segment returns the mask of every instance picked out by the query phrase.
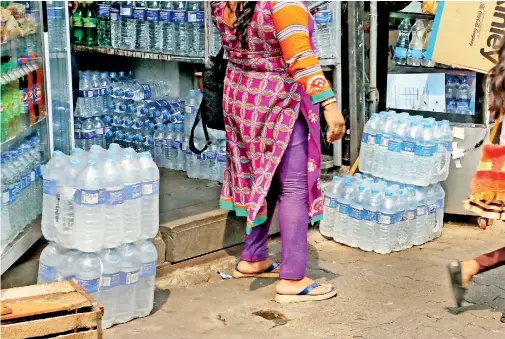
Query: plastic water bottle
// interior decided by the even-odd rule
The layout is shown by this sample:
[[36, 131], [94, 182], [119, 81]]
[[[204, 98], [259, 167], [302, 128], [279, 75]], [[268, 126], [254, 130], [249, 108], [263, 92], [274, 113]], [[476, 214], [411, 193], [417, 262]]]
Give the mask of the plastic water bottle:
[[171, 124], [172, 130], [172, 139], [170, 143], [170, 149], [168, 150], [170, 154], [169, 157], [170, 161], [169, 166], [170, 169], [178, 170], [180, 168], [179, 161], [180, 161], [179, 154], [181, 152], [183, 139], [183, 125], [179, 124]]
[[185, 134], [188, 137], [191, 133], [191, 129], [193, 125], [194, 120], [195, 120], [199, 105], [198, 100], [197, 90], [190, 90], [185, 100], [184, 128]]
[[376, 226], [379, 221], [379, 214], [381, 207], [382, 196], [377, 188], [372, 186], [370, 193], [369, 200], [365, 201], [363, 215], [363, 221], [362, 226], [360, 232], [360, 248], [365, 251], [374, 251], [376, 243], [375, 232]]
[[383, 177], [387, 173], [389, 164], [388, 159], [388, 155], [389, 143], [392, 138], [394, 122], [393, 118], [391, 114], [387, 114], [383, 119], [384, 123], [381, 127], [377, 134], [377, 146], [375, 154], [375, 169], [374, 174], [378, 176]]
[[60, 267], [66, 251], [57, 244], [51, 241], [44, 249], [41, 253], [39, 261], [39, 268], [38, 273], [37, 284], [43, 284], [55, 282], [59, 280], [59, 277], [57, 273], [59, 267]]
[[415, 154], [417, 158], [417, 174], [416, 183], [422, 186], [426, 186], [430, 183], [433, 173], [433, 169], [435, 165], [434, 161], [435, 147], [433, 132], [433, 127], [429, 122], [425, 122], [422, 128], [419, 128], [417, 132], [416, 145]]
[[155, 237], [158, 232], [159, 226], [159, 181], [160, 177], [158, 168], [154, 162], [149, 152], [142, 152], [138, 161], [142, 175], [142, 231], [140, 237], [142, 239], [151, 239]]
[[4, 248], [8, 245], [10, 241], [15, 235], [17, 233], [14, 225], [11, 221], [13, 214], [11, 217], [13, 203], [12, 194], [12, 184], [14, 176], [10, 169], [6, 165], [7, 160], [5, 156], [1, 156], [1, 190], [2, 194], [1, 209], [1, 233], [2, 237], [0, 243], [2, 253]]
[[210, 180], [214, 180], [216, 171], [216, 167], [215, 169], [217, 155], [216, 150], [216, 146], [212, 143], [207, 149], [204, 153], [203, 168], [203, 170], [201, 170], [201, 179]]
[[111, 43], [112, 47], [117, 49], [121, 47], [122, 23], [121, 21], [120, 12], [117, 8], [111, 7], [110, 12], [110, 16], [111, 38]]
[[93, 108], [92, 104], [93, 100], [93, 91], [91, 79], [87, 75], [83, 75], [79, 82], [79, 89], [78, 116], [85, 117], [91, 117], [93, 114]]
[[402, 135], [399, 134], [402, 125], [402, 121], [400, 118], [394, 117], [392, 122], [390, 126], [391, 130], [390, 134], [392, 138], [389, 140], [387, 158], [384, 162], [384, 169], [383, 176], [387, 179], [395, 181], [399, 181], [402, 174], [403, 166], [402, 162], [403, 158], [401, 153], [403, 146], [403, 140]]
[[[175, 130], [176, 134], [175, 138], [172, 143], [172, 148], [176, 147], [176, 156], [174, 159], [174, 170], [185, 170], [185, 149], [184, 144], [185, 146], [184, 125], [181, 123], [175, 123]], [[217, 155], [216, 158], [217, 160]]]
[[186, 9], [187, 3], [186, 1], [173, 1], [174, 7], [174, 15], [173, 20], [175, 24], [176, 39], [175, 40], [175, 53], [182, 55], [188, 55], [189, 51], [189, 34], [188, 13]]
[[363, 223], [363, 217], [364, 207], [365, 203], [369, 200], [369, 192], [365, 184], [361, 183], [358, 187], [354, 194], [353, 200], [352, 200], [350, 205], [351, 209], [349, 221], [348, 234], [348, 245], [352, 247], [361, 247], [361, 240], [360, 236]]
[[107, 72], [104, 72], [100, 74], [100, 94], [102, 97], [103, 101], [102, 106], [104, 111], [108, 112], [108, 113], [112, 111], [114, 108], [112, 104], [112, 89], [110, 81]]
[[457, 111], [457, 104], [456, 100], [458, 92], [458, 84], [454, 81], [454, 77], [448, 74], [446, 76], [445, 94], [446, 102], [446, 111], [449, 113], [456, 113]]
[[56, 226], [57, 230], [56, 235], [59, 244], [64, 247], [70, 249], [75, 247], [73, 241], [74, 239], [73, 234], [75, 227], [74, 198], [76, 190], [77, 178], [83, 168], [78, 158], [74, 157], [70, 161], [70, 166], [65, 168], [60, 182], [61, 184], [61, 188], [59, 194], [60, 204], [59, 218], [58, 223]]
[[365, 124], [362, 139], [360, 153], [360, 171], [366, 173], [370, 173], [371, 171], [376, 145], [377, 130], [379, 121], [379, 114], [373, 113], [368, 122]]
[[94, 144], [99, 146], [103, 148], [106, 148], [105, 130], [104, 125], [101, 118], [97, 116], [93, 118], [94, 125], [95, 131], [95, 139]]
[[75, 249], [70, 249], [72, 250], [64, 252], [62, 260], [57, 270], [57, 274], [59, 278], [59, 281], [66, 281], [73, 280], [75, 275], [75, 268], [76, 270], [75, 264], [81, 253]]
[[97, 297], [100, 286], [100, 282], [103, 272], [103, 267], [102, 263], [100, 259], [96, 253], [81, 253], [77, 259], [75, 263], [75, 270], [73, 280], [85, 290], [86, 292], [94, 297]]
[[133, 158], [131, 154], [124, 154], [121, 168], [124, 185], [124, 197], [123, 218], [124, 242], [133, 242], [138, 240], [141, 234], [142, 228], [141, 222], [142, 210], [142, 175], [140, 171], [138, 162]]
[[462, 81], [457, 90], [457, 96], [456, 98], [457, 108], [456, 112], [460, 114], [471, 115], [473, 114], [470, 108], [470, 104], [472, 95], [469, 87], [467, 78], [463, 76]]
[[78, 177], [76, 188], [77, 192], [75, 196], [76, 203], [75, 208], [75, 229], [74, 233], [75, 237], [74, 242], [77, 249], [84, 252], [95, 252], [102, 249], [105, 232], [103, 226], [104, 222], [103, 211], [103, 206], [105, 202], [105, 192], [102, 174], [98, 171], [96, 161], [89, 160], [86, 168]]
[[403, 189], [398, 189], [396, 195], [396, 205], [397, 211], [395, 216], [396, 226], [396, 236], [392, 240], [392, 251], [398, 251], [407, 248], [409, 242], [411, 233], [408, 227], [406, 209], [407, 211], [407, 197]]
[[174, 138], [174, 134], [173, 129], [174, 128], [173, 124], [169, 123], [165, 126], [165, 131], [163, 148], [164, 150], [167, 167], [167, 168], [172, 169], [174, 169], [174, 160], [172, 157], [173, 154], [172, 149], [172, 142]]
[[161, 1], [160, 17], [160, 21], [163, 26], [163, 48], [164, 52], [169, 54], [173, 54], [175, 50], [175, 46], [176, 36], [174, 18], [174, 6], [172, 1]]
[[426, 234], [425, 230], [427, 222], [427, 214], [428, 212], [426, 204], [426, 193], [424, 188], [420, 187], [416, 187], [416, 200], [417, 204], [416, 217], [415, 228], [413, 229], [412, 244], [417, 246], [418, 245], [422, 245], [425, 241], [425, 234]]
[[390, 253], [392, 250], [392, 241], [396, 233], [396, 222], [395, 218], [397, 214], [396, 202], [392, 192], [388, 190], [384, 194], [384, 201], [381, 207], [379, 218], [379, 222], [376, 227], [376, 233], [375, 231], [376, 241], [376, 245], [374, 251], [378, 253], [383, 254]]
[[57, 186], [66, 165], [66, 159], [64, 154], [58, 150], [53, 153], [53, 158], [49, 161], [44, 170], [43, 175], [43, 201], [42, 220], [41, 224], [42, 232], [45, 238], [52, 241], [56, 240], [56, 230], [55, 226], [56, 222], [56, 218], [59, 213], [58, 199], [57, 194]]
[[421, 65], [424, 67], [433, 67], [435, 66], [435, 62], [428, 58], [427, 55], [427, 51], [431, 34], [432, 30], [432, 23], [430, 20], [426, 27], [426, 32], [423, 45], [423, 56], [421, 61]]
[[444, 210], [445, 192], [440, 184], [437, 183], [435, 187], [434, 194], [436, 201], [437, 212], [436, 213], [436, 224], [434, 229], [433, 232], [432, 238], [435, 239], [441, 236], [443, 226]]
[[412, 38], [410, 42], [407, 57], [407, 64], [411, 66], [420, 66], [423, 54], [424, 37], [425, 29], [422, 19], [417, 19], [411, 30], [412, 34]]
[[318, 11], [315, 15], [315, 22], [316, 26], [315, 37], [314, 41], [316, 49], [320, 58], [332, 58], [335, 53], [332, 43], [331, 43], [334, 39], [332, 32], [333, 30], [332, 24], [333, 20], [332, 12], [328, 9], [324, 9]]
[[351, 211], [351, 204], [354, 192], [353, 182], [349, 178], [344, 180], [344, 184], [337, 199], [338, 205], [338, 211], [339, 219], [335, 221], [334, 232], [333, 239], [337, 242], [347, 244], [348, 241], [349, 218]]
[[216, 56], [219, 52], [222, 46], [221, 38], [221, 34], [215, 25], [212, 25], [211, 42], [211, 54], [212, 56]]
[[151, 240], [143, 240], [136, 243], [140, 256], [140, 265], [139, 280], [137, 285], [136, 298], [136, 302], [135, 317], [144, 317], [149, 315], [153, 308], [154, 302], [155, 279], [156, 273], [157, 251]]
[[92, 107], [91, 108], [93, 117], [94, 116], [100, 116], [103, 112], [103, 100], [101, 88], [101, 82], [98, 74], [93, 74], [91, 77], [91, 83], [93, 94], [93, 99], [92, 97], [91, 103]]
[[153, 138], [154, 138], [154, 159], [156, 163], [159, 167], [167, 167], [165, 154], [164, 149], [164, 142], [165, 138], [164, 129], [164, 125], [162, 124], [157, 124], [156, 127]]
[[111, 13], [111, 7], [106, 3], [101, 3], [98, 8], [98, 22], [97, 26], [98, 36], [98, 43], [100, 47], [112, 47], [111, 38], [111, 22], [110, 18], [111, 16], [110, 11]]
[[191, 56], [196, 56], [200, 57], [204, 55], [204, 19], [203, 2], [199, 1], [190, 1], [187, 5], [188, 24], [190, 28], [189, 35], [189, 41], [191, 41], [190, 48], [189, 52]]
[[434, 232], [437, 227], [437, 214], [438, 210], [437, 201], [437, 197], [435, 191], [435, 185], [431, 185], [426, 188], [426, 199], [427, 211], [428, 211], [426, 219], [426, 226], [424, 242], [433, 240]]
[[149, 21], [146, 20], [146, 12], [147, 10], [146, 1], [135, 1], [133, 4], [133, 17], [136, 23], [136, 34], [137, 32], [136, 41], [136, 49], [143, 51], [148, 51], [150, 48], [150, 42], [151, 37], [149, 31]]
[[412, 244], [413, 233], [416, 228], [417, 206], [416, 193], [414, 187], [410, 186], [406, 188], [405, 199], [405, 215], [407, 232], [408, 236], [408, 240], [402, 250], [412, 247], [413, 243]]
[[139, 272], [141, 264], [139, 253], [134, 243], [128, 243], [119, 247], [119, 254], [121, 258], [120, 265], [120, 285], [118, 286], [120, 298], [117, 305], [115, 323], [123, 323], [127, 322], [133, 318], [135, 313], [137, 285], [139, 278]]
[[133, 7], [131, 1], [128, 1], [121, 4], [120, 12], [121, 24], [121, 48], [128, 50], [134, 50], [136, 46], [136, 36], [137, 38], [136, 21], [133, 15]]
[[148, 6], [146, 16], [149, 23], [150, 45], [150, 51], [157, 52], [163, 52], [163, 24], [160, 20], [160, 13], [161, 1], [148, 1]]
[[218, 180], [221, 184], [224, 180], [224, 174], [226, 166], [226, 140], [222, 140], [219, 144], [217, 156], [218, 170], [219, 178]]
[[98, 297], [98, 299], [104, 307], [104, 314], [102, 318], [102, 328], [108, 328], [112, 326], [116, 317], [117, 307], [120, 296], [120, 291], [119, 287], [121, 278], [120, 273], [121, 258], [115, 248], [109, 248], [104, 250], [99, 254], [103, 267], [103, 273], [101, 281], [100, 291]]
[[103, 207], [103, 211], [105, 223], [104, 248], [114, 248], [118, 246], [122, 243], [123, 235], [123, 215], [124, 193], [124, 185], [121, 176], [121, 172], [119, 165], [114, 157], [109, 157], [105, 162], [104, 169], [105, 203]]
[[451, 126], [449, 121], [443, 120], [441, 123], [440, 134], [441, 132], [441, 142], [443, 147], [440, 167], [441, 171], [440, 175], [437, 179], [438, 182], [446, 180], [448, 176], [452, 150], [453, 134]]
[[334, 176], [331, 184], [325, 189], [324, 193], [324, 197], [323, 218], [319, 226], [319, 230], [322, 235], [327, 238], [331, 239], [334, 233], [335, 219], [336, 212], [337, 206], [337, 199], [339, 191], [341, 180], [339, 176]]
[[407, 57], [409, 46], [409, 37], [411, 28], [410, 19], [405, 17], [401, 23], [398, 28], [399, 34], [395, 47], [394, 52], [394, 61], [396, 65], [407, 65]]

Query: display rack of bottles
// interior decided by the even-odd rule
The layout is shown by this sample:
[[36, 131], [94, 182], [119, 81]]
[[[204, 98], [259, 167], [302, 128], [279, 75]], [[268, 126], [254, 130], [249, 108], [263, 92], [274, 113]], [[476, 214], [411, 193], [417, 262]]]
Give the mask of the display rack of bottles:
[[110, 48], [91, 46], [86, 46], [76, 45], [75, 50], [79, 52], [87, 52], [120, 56], [141, 58], [146, 59], [160, 60], [167, 61], [172, 61], [204, 64], [204, 57], [199, 57], [181, 56], [161, 53], [157, 53], [125, 50]]

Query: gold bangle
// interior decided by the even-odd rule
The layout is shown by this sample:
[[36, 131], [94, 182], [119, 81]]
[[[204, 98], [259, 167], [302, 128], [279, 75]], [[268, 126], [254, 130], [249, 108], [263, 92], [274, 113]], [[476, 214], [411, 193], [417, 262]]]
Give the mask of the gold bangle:
[[334, 98], [330, 98], [322, 102], [321, 105], [323, 107], [325, 107], [333, 103], [336, 103], [336, 98], [332, 97]]

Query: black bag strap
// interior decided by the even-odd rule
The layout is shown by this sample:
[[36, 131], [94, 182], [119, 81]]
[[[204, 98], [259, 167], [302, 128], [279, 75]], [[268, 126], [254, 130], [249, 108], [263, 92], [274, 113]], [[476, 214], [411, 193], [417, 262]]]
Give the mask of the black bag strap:
[[195, 138], [194, 134], [199, 122], [201, 121], [201, 105], [199, 109], [192, 127], [189, 141], [189, 145], [190, 149], [193, 153], [200, 154], [206, 151], [207, 149], [212, 143], [208, 133], [207, 127], [204, 121], [202, 121], [202, 126], [204, 134], [206, 141], [205, 145], [202, 150], [198, 150], [195, 145]]

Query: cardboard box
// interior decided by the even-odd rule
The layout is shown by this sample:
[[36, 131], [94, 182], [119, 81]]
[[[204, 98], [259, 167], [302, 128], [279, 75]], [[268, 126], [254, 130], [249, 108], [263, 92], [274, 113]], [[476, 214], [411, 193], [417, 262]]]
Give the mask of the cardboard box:
[[498, 52], [505, 34], [505, 2], [499, 1], [479, 2], [475, 1], [467, 2], [455, 2], [445, 1], [439, 3], [427, 52], [428, 57], [437, 62], [460, 68], [470, 69], [486, 74], [498, 60]]

